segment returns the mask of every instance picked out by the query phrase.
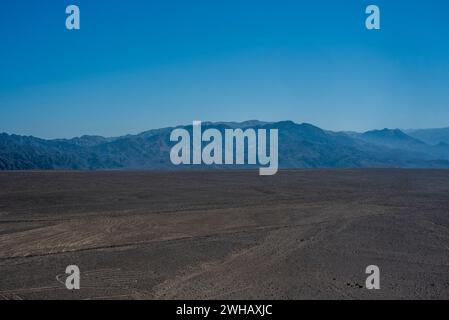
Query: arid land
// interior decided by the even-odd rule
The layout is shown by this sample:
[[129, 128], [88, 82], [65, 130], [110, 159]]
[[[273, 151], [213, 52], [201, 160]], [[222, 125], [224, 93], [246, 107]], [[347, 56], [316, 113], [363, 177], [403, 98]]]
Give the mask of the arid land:
[[[0, 299], [427, 299], [449, 299], [449, 170], [360, 169], [355, 170], [285, 170], [272, 177], [262, 177], [255, 171], [125, 172], [66, 172], [56, 171], [34, 172], [0, 172]], [[81, 289], [71, 291], [65, 288], [65, 267], [74, 264], [81, 269]], [[380, 269], [380, 290], [365, 289], [365, 267], [376, 264]]]

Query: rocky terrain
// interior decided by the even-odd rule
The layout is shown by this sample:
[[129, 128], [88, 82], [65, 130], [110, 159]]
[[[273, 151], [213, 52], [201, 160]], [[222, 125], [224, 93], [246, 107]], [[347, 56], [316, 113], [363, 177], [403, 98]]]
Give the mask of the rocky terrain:
[[[283, 168], [364, 168], [380, 167], [397, 168], [449, 168], [449, 131], [442, 129], [411, 131], [407, 134], [398, 129], [373, 130], [364, 133], [327, 131], [307, 123], [299, 124], [289, 121], [270, 123], [253, 120], [240, 123], [229, 122], [203, 123], [203, 129], [216, 128], [222, 133], [227, 129], [243, 128], [264, 129], [277, 129], [279, 133], [279, 165]], [[162, 128], [137, 134], [111, 138], [96, 136], [83, 136], [78, 138], [45, 140], [30, 136], [0, 134], [0, 170], [43, 170], [60, 169], [67, 170], [73, 169], [80, 170], [170, 170], [179, 169], [171, 163], [169, 152], [175, 142], [170, 142], [170, 134], [174, 128]], [[179, 127], [191, 131], [192, 125]], [[427, 143], [418, 139], [422, 137]], [[195, 166], [196, 170], [203, 166]]]

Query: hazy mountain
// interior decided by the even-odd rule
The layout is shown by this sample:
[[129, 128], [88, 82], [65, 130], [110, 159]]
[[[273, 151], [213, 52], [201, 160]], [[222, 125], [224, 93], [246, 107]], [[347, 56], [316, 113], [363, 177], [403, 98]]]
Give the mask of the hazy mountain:
[[407, 130], [406, 132], [407, 134], [428, 144], [435, 145], [437, 145], [442, 143], [448, 145], [449, 145], [449, 128], [442, 128], [440, 129], [427, 129], [411, 130]]
[[398, 129], [390, 130], [392, 129], [385, 129], [381, 130], [375, 130], [366, 132], [357, 136], [358, 138], [373, 144], [384, 147], [408, 152], [408, 155], [416, 158], [429, 160], [442, 159], [449, 159], [449, 149], [445, 144], [430, 145], [409, 135]]
[[425, 147], [425, 143], [410, 136], [398, 129], [384, 129], [382, 130], [375, 130], [369, 131], [359, 135], [359, 138], [371, 143], [392, 148], [405, 149], [413, 149]]
[[[424, 167], [428, 168], [449, 167], [449, 145], [442, 143], [435, 145], [430, 145], [397, 129], [393, 130], [388, 129], [371, 131], [363, 133], [326, 131], [310, 124], [297, 124], [291, 121], [272, 123], [253, 120], [241, 123], [231, 122], [203, 123], [203, 130], [213, 127], [223, 132], [228, 128], [243, 128], [266, 129], [275, 128], [279, 130], [279, 167], [290, 168], [346, 168], [373, 167]], [[186, 169], [186, 166], [176, 167], [171, 164], [169, 156], [170, 149], [173, 144], [169, 139], [172, 128], [162, 128], [131, 135], [113, 138], [106, 138], [98, 136], [83, 136], [78, 138], [46, 140], [28, 136], [0, 134], [0, 170], [35, 169], [84, 169], [88, 170], [111, 169]], [[191, 131], [192, 125], [182, 127]]]
[[89, 147], [94, 146], [108, 142], [115, 140], [115, 138], [105, 138], [101, 136], [93, 136], [83, 135], [85, 136], [77, 137], [72, 139], [66, 140], [68, 139], [58, 139], [54, 141], [65, 142], [83, 147]]

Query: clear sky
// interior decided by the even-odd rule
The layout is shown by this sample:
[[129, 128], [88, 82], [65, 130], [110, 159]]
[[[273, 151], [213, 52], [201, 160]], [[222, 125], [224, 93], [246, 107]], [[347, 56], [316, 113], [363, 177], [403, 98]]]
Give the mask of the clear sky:
[[[325, 0], [308, 1], [293, 0], [44, 0], [5, 0], [0, 3], [0, 131], [49, 138], [96, 134], [108, 136], [136, 133], [153, 128], [190, 123], [194, 120], [213, 121], [238, 121], [256, 119], [268, 121], [287, 120], [310, 123], [331, 130], [367, 130], [377, 128], [417, 128], [449, 126], [449, 1], [445, 0]], [[365, 27], [365, 7], [374, 3], [381, 8], [381, 31], [368, 31]], [[81, 11], [81, 31], [68, 31], [65, 27], [65, 9], [68, 4], [77, 4]]]

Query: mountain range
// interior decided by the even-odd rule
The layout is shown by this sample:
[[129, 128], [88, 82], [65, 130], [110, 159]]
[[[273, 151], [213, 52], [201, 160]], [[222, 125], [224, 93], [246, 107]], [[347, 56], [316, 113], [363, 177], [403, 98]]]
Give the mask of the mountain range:
[[[235, 122], [203, 122], [203, 130], [213, 127], [223, 132], [227, 128], [279, 129], [279, 167], [284, 168], [360, 168], [375, 167], [416, 168], [449, 168], [449, 128], [439, 129], [410, 130], [388, 129], [368, 131], [363, 133], [351, 132], [337, 132], [325, 130], [307, 123], [298, 124], [291, 121], [265, 122], [253, 120], [239, 123]], [[0, 170], [168, 170], [180, 168], [171, 164], [169, 153], [174, 143], [169, 140], [173, 127], [145, 131], [139, 134], [110, 138], [98, 136], [84, 136], [71, 139], [57, 139], [47, 140], [29, 136], [12, 135], [4, 133], [0, 134]], [[191, 131], [192, 125], [178, 126]]]

